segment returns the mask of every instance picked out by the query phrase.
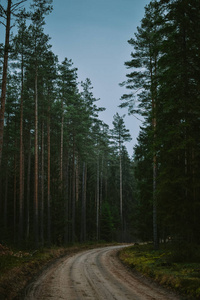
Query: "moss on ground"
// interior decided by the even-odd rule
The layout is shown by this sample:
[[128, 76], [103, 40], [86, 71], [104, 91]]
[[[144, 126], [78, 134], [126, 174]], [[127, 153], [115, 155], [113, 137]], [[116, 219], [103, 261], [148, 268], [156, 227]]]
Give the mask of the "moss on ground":
[[188, 256], [186, 252], [182, 250], [177, 249], [174, 245], [162, 245], [160, 250], [154, 251], [152, 245], [140, 245], [136, 244], [136, 245], [123, 249], [120, 253], [120, 259], [128, 266], [152, 278], [159, 283], [164, 286], [169, 287], [180, 293], [188, 298], [200, 299], [200, 258], [196, 255]]

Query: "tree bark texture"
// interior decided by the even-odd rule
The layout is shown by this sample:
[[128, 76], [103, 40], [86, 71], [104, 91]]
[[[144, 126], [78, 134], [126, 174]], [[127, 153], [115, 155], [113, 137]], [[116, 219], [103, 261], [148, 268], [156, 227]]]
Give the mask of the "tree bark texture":
[[64, 122], [64, 117], [63, 104], [63, 100], [62, 98], [61, 107], [62, 112], [61, 125], [61, 138], [60, 153], [60, 175], [61, 189], [62, 191], [63, 183], [63, 138]]
[[24, 206], [24, 160], [23, 141], [23, 84], [24, 86], [23, 80], [24, 82], [23, 75], [23, 57], [22, 55], [21, 70], [21, 92], [20, 111], [20, 167], [19, 165], [20, 170], [19, 171], [20, 175], [19, 182], [19, 240], [22, 240], [23, 232], [24, 212], [23, 214]]
[[38, 81], [37, 67], [36, 66], [35, 77], [35, 145], [34, 143], [35, 151], [35, 160], [34, 171], [35, 175], [34, 180], [34, 212], [35, 220], [34, 224], [35, 232], [35, 245], [37, 249], [39, 243], [38, 232], [38, 221], [39, 223], [38, 216], [38, 88], [37, 84], [38, 85], [37, 81]]
[[51, 203], [50, 205], [51, 197], [51, 191], [50, 187], [51, 179], [51, 145], [50, 126], [50, 99], [48, 99], [48, 110], [47, 129], [47, 140], [48, 156], [47, 161], [48, 159], [47, 166], [47, 173], [48, 171], [47, 179], [48, 183], [47, 181], [47, 235], [48, 243], [50, 246], [51, 240]]
[[120, 163], [120, 215], [121, 231], [121, 242], [123, 242], [123, 197], [122, 182], [122, 165], [121, 150], [121, 143], [119, 147], [120, 149], [120, 157], [119, 155]]
[[82, 204], [81, 221], [81, 242], [85, 242], [86, 240], [86, 195], [87, 173], [87, 167], [85, 161], [83, 164], [82, 182]]
[[98, 154], [97, 161], [97, 174], [96, 191], [96, 237], [98, 241], [99, 239], [99, 230], [100, 232], [99, 223], [99, 214], [100, 198], [100, 191], [99, 182], [100, 178], [99, 171], [99, 156]]
[[30, 184], [31, 166], [31, 133], [29, 130], [29, 143], [28, 158], [27, 175], [27, 183], [26, 200], [26, 238], [28, 241], [29, 236], [30, 226]]
[[41, 135], [42, 135], [41, 140], [41, 196], [40, 213], [40, 236], [42, 247], [44, 244], [44, 121], [42, 122]]
[[5, 104], [6, 98], [6, 90], [7, 76], [8, 60], [9, 46], [10, 32], [11, 12], [11, 7], [12, 1], [10, 0], [8, 0], [7, 10], [6, 27], [5, 44], [4, 53], [3, 72], [2, 81], [1, 98], [0, 117], [0, 167], [1, 165], [2, 154], [3, 146], [3, 142], [4, 124]]

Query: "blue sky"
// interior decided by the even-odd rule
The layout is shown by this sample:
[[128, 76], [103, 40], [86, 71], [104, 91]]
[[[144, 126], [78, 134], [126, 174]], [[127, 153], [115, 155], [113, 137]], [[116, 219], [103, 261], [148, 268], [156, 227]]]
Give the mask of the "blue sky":
[[73, 60], [74, 66], [78, 68], [79, 81], [83, 81], [88, 77], [92, 81], [93, 91], [95, 98], [100, 98], [98, 105], [106, 108], [106, 111], [100, 114], [100, 118], [104, 120], [112, 128], [113, 115], [117, 112], [121, 115], [126, 114], [125, 121], [126, 127], [129, 129], [132, 136], [132, 141], [126, 144], [128, 151], [132, 156], [132, 150], [138, 134], [140, 122], [132, 116], [128, 116], [127, 110], [118, 108], [120, 103], [120, 98], [125, 91], [124, 88], [119, 87], [119, 83], [125, 80], [127, 71], [123, 63], [130, 59], [131, 47], [127, 42], [134, 34], [141, 20], [144, 16], [144, 8], [151, 0], [53, 0], [54, 11], [46, 18], [46, 27], [45, 31], [52, 37], [50, 42], [53, 46], [52, 50], [58, 57], [60, 62], [66, 57]]
[[[93, 86], [93, 93], [95, 98], [100, 98], [98, 105], [107, 108], [105, 112], [100, 113], [99, 117], [112, 128], [113, 115], [117, 112], [121, 115], [126, 114], [125, 121], [126, 126], [130, 131], [132, 137], [132, 141], [126, 144], [129, 154], [132, 155], [133, 151], [133, 146], [135, 145], [141, 123], [133, 116], [128, 116], [128, 110], [118, 108], [121, 102], [120, 98], [126, 90], [118, 85], [126, 79], [126, 75], [129, 71], [124, 67], [124, 62], [129, 60], [132, 48], [127, 41], [133, 37], [141, 20], [144, 16], [144, 8], [151, 0], [53, 0], [53, 12], [46, 17], [45, 31], [51, 38], [52, 51], [58, 56], [60, 63], [66, 57], [73, 60], [74, 66], [78, 68], [79, 83], [89, 77]], [[0, 0], [1, 3], [6, 6], [6, 0]], [[26, 3], [30, 5], [30, 0]]]

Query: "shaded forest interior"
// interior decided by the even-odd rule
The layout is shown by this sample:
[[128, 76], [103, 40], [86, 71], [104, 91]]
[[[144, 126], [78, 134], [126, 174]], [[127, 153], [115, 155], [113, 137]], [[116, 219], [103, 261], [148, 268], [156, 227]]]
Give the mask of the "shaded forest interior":
[[91, 80], [87, 78], [84, 82], [78, 83], [78, 71], [69, 57], [60, 63], [57, 56], [52, 52], [49, 36], [44, 33], [45, 18], [53, 9], [51, 0], [24, 0], [13, 3], [8, 0], [6, 7], [0, 4], [0, 26], [5, 29], [5, 43], [0, 46], [1, 99], [0, 120], [0, 243], [6, 243], [37, 248], [44, 245], [61, 244], [99, 240], [129, 242], [137, 240], [154, 241], [154, 247], [158, 248], [159, 242], [169, 239], [189, 243], [200, 244], [200, 201], [199, 197], [200, 183], [200, 104], [200, 0], [168, 0], [152, 1], [145, 7], [145, 14], [135, 36], [128, 41], [132, 47], [131, 60], [124, 63], [129, 72], [122, 85], [127, 87], [127, 93], [122, 96], [121, 108], [126, 107], [133, 116], [139, 116], [142, 120], [137, 144], [134, 148], [133, 158], [129, 157], [125, 144], [131, 139], [129, 132], [124, 123], [124, 116], [113, 115], [113, 130], [99, 118], [99, 113], [105, 109], [97, 105], [98, 100], [93, 96]]

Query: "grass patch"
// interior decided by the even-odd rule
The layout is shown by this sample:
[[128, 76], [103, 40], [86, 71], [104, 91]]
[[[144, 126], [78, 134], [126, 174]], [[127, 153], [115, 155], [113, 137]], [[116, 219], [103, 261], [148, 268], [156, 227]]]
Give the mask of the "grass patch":
[[195, 250], [195, 255], [188, 256], [186, 249], [178, 250], [177, 246], [171, 245], [161, 245], [160, 250], [155, 251], [152, 245], [135, 245], [124, 249], [120, 253], [120, 258], [125, 264], [134, 269], [152, 278], [159, 283], [165, 286], [172, 288], [183, 295], [196, 299], [200, 299], [200, 257], [196, 254], [200, 255], [200, 251]]
[[[54, 248], [50, 249], [42, 249], [38, 251], [33, 252], [19, 251], [17, 252], [9, 251], [0, 256], [0, 300], [9, 299], [17, 299], [17, 295], [21, 292], [31, 279], [39, 273], [42, 269], [42, 268], [53, 260], [60, 257], [66, 253], [66, 249], [62, 248]], [[22, 299], [20, 296], [18, 299]]]

